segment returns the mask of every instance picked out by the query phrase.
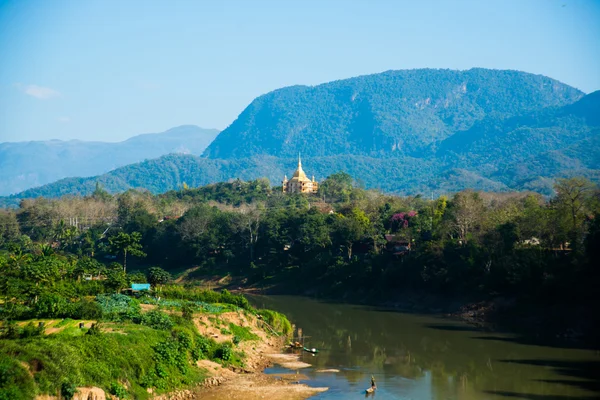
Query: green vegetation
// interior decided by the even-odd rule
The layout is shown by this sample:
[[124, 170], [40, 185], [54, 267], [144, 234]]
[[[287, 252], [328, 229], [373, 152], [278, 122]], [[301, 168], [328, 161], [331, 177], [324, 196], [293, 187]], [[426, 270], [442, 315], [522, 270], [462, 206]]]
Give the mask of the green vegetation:
[[[249, 328], [240, 326], [230, 323], [228, 331], [234, 335], [234, 342], [258, 340], [259, 338], [258, 336], [251, 332]], [[281, 332], [287, 335], [292, 333], [290, 328], [289, 332], [284, 330], [285, 329], [280, 329]], [[285, 319], [288, 323], [289, 325], [289, 320]]]
[[423, 69], [392, 71], [331, 82], [312, 87], [296, 86], [276, 90], [255, 99], [228, 128], [221, 132], [205, 151], [205, 156], [220, 159], [239, 159], [265, 155], [290, 158], [296, 157], [299, 151], [306, 156], [333, 156], [341, 154], [374, 155], [396, 154], [421, 157], [431, 144], [438, 143], [456, 132], [469, 129], [474, 123], [487, 117], [504, 118], [550, 107], [565, 106], [578, 100], [584, 95], [580, 91], [546, 77], [515, 71], [491, 70], [475, 68], [465, 71]]
[[260, 310], [259, 313], [263, 318], [273, 329], [286, 335], [292, 334], [292, 327], [288, 319], [282, 314], [275, 311], [269, 310]]
[[[1, 217], [5, 228], [0, 233], [0, 378], [0, 399], [32, 399], [36, 395], [61, 393], [62, 398], [72, 398], [78, 386], [97, 386], [120, 398], [149, 398], [148, 388], [159, 394], [202, 381], [204, 371], [196, 366], [198, 359], [209, 359], [225, 365], [244, 366], [244, 354], [237, 347], [241, 341], [258, 339], [256, 335], [246, 328], [230, 324], [228, 333], [234, 334], [233, 342], [219, 343], [200, 334], [193, 322], [194, 313], [218, 315], [225, 311], [256, 313], [245, 298], [226, 291], [218, 292], [172, 285], [170, 273], [157, 266], [141, 266], [146, 272], [132, 271], [126, 274], [124, 265], [114, 262], [102, 262], [121, 254], [143, 255], [142, 249], [153, 236], [149, 231], [139, 232], [105, 228], [113, 216], [109, 213], [87, 225], [84, 218], [80, 219], [82, 226], [66, 225], [62, 219], [54, 223], [46, 217], [60, 211], [61, 202], [42, 201], [31, 204], [17, 213], [2, 211]], [[127, 197], [117, 198], [97, 192], [95, 196], [85, 200], [71, 199], [74, 209], [90, 206], [100, 213], [110, 209], [127, 229], [156, 229], [156, 219], [144, 208], [137, 206], [130, 210]], [[121, 291], [132, 283], [148, 281], [153, 285], [151, 292], [128, 293]], [[151, 310], [143, 311], [142, 304], [154, 305]]]
[[[164, 392], [197, 380], [202, 372], [194, 367], [194, 360], [204, 358], [241, 366], [244, 356], [236, 349], [239, 342], [255, 339], [246, 328], [223, 322], [219, 315], [228, 310], [256, 314], [272, 329], [287, 334], [291, 333], [290, 321], [276, 312], [254, 310], [245, 298], [224, 290], [219, 293], [193, 286], [195, 278], [210, 276], [243, 276], [246, 284], [275, 285], [289, 292], [303, 292], [361, 300], [368, 298], [383, 301], [404, 291], [422, 292], [453, 298], [492, 299], [500, 296], [516, 299], [517, 304], [591, 308], [597, 304], [598, 254], [600, 247], [600, 192], [597, 186], [583, 178], [557, 180], [554, 188], [556, 195], [548, 199], [533, 193], [488, 193], [469, 190], [435, 199], [391, 196], [360, 188], [345, 172], [329, 176], [316, 195], [285, 195], [266, 186], [264, 181], [236, 182], [169, 192], [162, 195], [131, 191], [113, 197], [98, 187], [93, 196], [23, 201], [19, 209], [2, 211], [0, 237], [0, 318], [4, 319], [0, 349], [2, 380], [2, 396], [10, 396], [17, 386], [21, 393], [69, 391], [72, 385], [97, 385], [111, 392], [125, 388], [133, 396], [144, 397], [148, 386]], [[200, 335], [191, 321], [195, 313], [211, 314], [216, 327], [233, 336], [232, 342], [220, 344]], [[128, 270], [114, 260], [124, 253], [116, 238], [135, 238], [134, 248], [147, 257], [130, 257]], [[154, 285], [152, 293], [122, 294], [122, 289], [144, 280]], [[191, 267], [181, 285], [171, 283], [171, 277]], [[142, 304], [157, 305], [152, 311], [142, 312]], [[592, 328], [597, 313], [589, 313]], [[15, 369], [13, 359], [23, 363]], [[77, 327], [85, 319], [85, 329]]]

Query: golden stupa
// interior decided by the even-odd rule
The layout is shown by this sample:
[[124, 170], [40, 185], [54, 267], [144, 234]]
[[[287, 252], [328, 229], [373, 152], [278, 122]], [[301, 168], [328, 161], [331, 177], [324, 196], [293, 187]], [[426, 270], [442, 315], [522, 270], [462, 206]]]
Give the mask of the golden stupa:
[[316, 193], [318, 190], [318, 182], [315, 181], [314, 174], [312, 180], [308, 178], [304, 170], [303, 172], [300, 155], [298, 158], [298, 168], [294, 173], [292, 178], [288, 180], [287, 176], [285, 174], [282, 184], [284, 194], [285, 193]]

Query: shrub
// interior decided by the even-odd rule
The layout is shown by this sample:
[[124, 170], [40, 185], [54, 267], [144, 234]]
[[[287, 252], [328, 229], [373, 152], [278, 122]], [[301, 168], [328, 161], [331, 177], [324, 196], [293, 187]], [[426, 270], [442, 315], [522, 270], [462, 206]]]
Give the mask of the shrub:
[[75, 385], [70, 382], [66, 381], [62, 383], [60, 392], [62, 397], [67, 400], [71, 400], [75, 395], [77, 393], [77, 389]]
[[211, 358], [212, 352], [213, 354], [213, 349], [216, 344], [213, 340], [200, 335], [195, 336], [195, 345], [192, 351], [192, 356], [194, 360]]
[[4, 322], [5, 330], [2, 337], [6, 339], [16, 339], [20, 337], [20, 330], [19, 328], [14, 321], [6, 321]]
[[134, 299], [125, 295], [119, 294], [112, 294], [108, 295], [100, 295], [96, 296], [96, 302], [100, 305], [105, 319], [119, 321], [127, 319], [139, 319], [141, 310], [137, 301]]
[[114, 382], [113, 382], [110, 387], [109, 389], [109, 393], [113, 395], [118, 397], [120, 399], [125, 399], [127, 396], [127, 391], [125, 387], [118, 383]]
[[262, 316], [265, 322], [269, 324], [275, 330], [282, 333], [288, 337], [292, 333], [292, 329], [291, 324], [285, 315], [279, 313], [275, 311], [264, 309], [266, 310], [260, 310], [257, 314]]
[[221, 359], [222, 360], [226, 362], [231, 360], [233, 355], [233, 353], [231, 345], [227, 343], [223, 343], [218, 347], [217, 348], [215, 352], [215, 358]]
[[168, 315], [158, 310], [153, 310], [149, 312], [142, 315], [141, 319], [141, 323], [154, 329], [169, 330], [173, 327], [174, 323]]
[[86, 300], [82, 300], [77, 302], [71, 315], [72, 318], [81, 319], [101, 319], [103, 315], [103, 311], [101, 306], [97, 302]]
[[34, 313], [37, 318], [51, 318], [64, 317], [70, 315], [71, 308], [67, 299], [59, 295], [47, 293], [39, 296], [38, 301], [34, 305], [33, 309]]
[[34, 398], [36, 394], [34, 382], [33, 378], [23, 366], [16, 360], [3, 354], [0, 354], [0, 400], [28, 400]]
[[99, 335], [101, 334], [101, 330], [99, 324], [97, 323], [93, 323], [86, 333], [88, 335]]
[[182, 307], [182, 318], [186, 320], [190, 321], [193, 319], [194, 307], [192, 303], [186, 302]]
[[38, 326], [35, 326], [33, 322], [28, 322], [25, 326], [21, 332], [20, 335], [21, 338], [27, 338], [44, 335], [45, 330], [45, 326], [42, 324], [38, 324]]

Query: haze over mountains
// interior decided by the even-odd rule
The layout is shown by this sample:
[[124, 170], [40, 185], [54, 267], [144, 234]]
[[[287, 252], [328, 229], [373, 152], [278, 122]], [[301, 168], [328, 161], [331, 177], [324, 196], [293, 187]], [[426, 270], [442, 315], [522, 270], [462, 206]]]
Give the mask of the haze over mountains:
[[275, 184], [294, 170], [297, 154], [301, 151], [306, 172], [320, 179], [343, 169], [370, 187], [398, 193], [428, 193], [432, 191], [454, 191], [469, 187], [486, 190], [535, 190], [549, 195], [554, 177], [581, 175], [600, 181], [600, 91], [587, 95], [576, 89], [548, 77], [515, 71], [476, 69], [465, 71], [421, 69], [388, 72], [336, 81], [312, 87], [296, 86], [280, 89], [256, 98], [206, 149], [202, 157], [187, 155], [170, 155], [117, 169], [101, 176], [83, 179], [67, 179], [6, 198], [3, 202], [15, 204], [19, 198], [91, 193], [97, 181], [113, 192], [134, 188], [145, 188], [156, 193], [180, 187], [184, 183], [194, 186], [237, 178], [248, 179], [266, 176]]
[[77, 140], [64, 141], [60, 140], [0, 143], [0, 195], [7, 195], [52, 182], [66, 177], [79, 176], [91, 176], [101, 174], [125, 165], [161, 156], [170, 153], [201, 154], [220, 131], [213, 129], [204, 129], [196, 126], [188, 125], [173, 128], [159, 134], [141, 134], [118, 143], [81, 141]]

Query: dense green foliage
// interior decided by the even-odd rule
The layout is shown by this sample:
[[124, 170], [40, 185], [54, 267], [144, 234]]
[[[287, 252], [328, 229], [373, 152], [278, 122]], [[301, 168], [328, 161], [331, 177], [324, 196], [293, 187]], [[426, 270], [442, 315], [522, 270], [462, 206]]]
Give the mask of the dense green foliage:
[[[120, 168], [100, 176], [85, 178], [70, 178], [0, 199], [0, 204], [15, 206], [24, 198], [93, 194], [98, 183], [112, 194], [131, 189], [145, 189], [155, 194], [235, 179], [250, 180], [265, 177], [275, 184], [294, 170], [298, 151], [304, 155], [306, 171], [320, 180], [339, 171], [345, 171], [361, 181], [367, 187], [400, 194], [456, 192], [468, 188], [491, 191], [530, 190], [547, 195], [552, 194], [553, 177], [584, 176], [596, 182], [600, 181], [600, 120], [600, 91], [585, 96], [576, 90], [545, 77], [516, 72], [475, 69], [463, 72], [435, 70], [395, 71], [330, 83], [312, 88], [292, 87], [270, 93], [255, 100], [228, 129], [222, 132], [207, 151], [208, 158], [185, 155], [169, 155]], [[195, 194], [197, 199], [210, 199], [228, 203], [224, 184], [214, 184]], [[248, 193], [237, 193], [238, 197], [248, 197]], [[215, 198], [215, 192], [225, 198]]]
[[[233, 342], [217, 343], [211, 339], [200, 335], [192, 320], [194, 313], [218, 315], [225, 311], [256, 313], [244, 297], [227, 291], [217, 292], [177, 286], [162, 286], [170, 281], [170, 273], [157, 266], [148, 268], [145, 275], [140, 271], [125, 272], [123, 265], [113, 262], [107, 265], [90, 255], [99, 254], [112, 258], [127, 248], [130, 254], [141, 254], [142, 238], [152, 237], [135, 231], [125, 232], [115, 228], [106, 238], [101, 232], [108, 233], [104, 220], [88, 226], [67, 226], [62, 219], [55, 223], [44, 218], [61, 211], [55, 208], [60, 202], [47, 203], [43, 201], [26, 211], [1, 213], [2, 221], [12, 228], [0, 230], [0, 399], [31, 399], [42, 393], [61, 393], [62, 398], [72, 398], [78, 386], [97, 386], [121, 398], [149, 398], [148, 388], [153, 388], [156, 394], [200, 382], [204, 372], [194, 364], [199, 359], [213, 360], [225, 365], [243, 366], [244, 355], [237, 346], [241, 341], [258, 339], [249, 329], [230, 324], [228, 328], [233, 336]], [[123, 198], [116, 200], [121, 206], [105, 208], [115, 211], [114, 216], [130, 228], [143, 226], [147, 214], [125, 208], [130, 202]], [[155, 291], [127, 295], [120, 292], [131, 282], [150, 281]], [[112, 203], [114, 198], [105, 195], [89, 200], [86, 206], [99, 207], [100, 203]], [[159, 307], [144, 312], [140, 304], [151, 304]], [[155, 229], [156, 222], [154, 218], [148, 229]], [[171, 309], [170, 313], [162, 312], [163, 308]], [[290, 322], [282, 316], [282, 324]]]
[[159, 134], [150, 134], [138, 135], [120, 143], [96, 142], [88, 142], [75, 140], [63, 141], [58, 140], [11, 143], [0, 143], [0, 195], [7, 195], [52, 182], [67, 177], [73, 176], [74, 171], [79, 176], [91, 176], [107, 172], [113, 168], [161, 156], [170, 153], [180, 153], [201, 154], [219, 132], [213, 129], [203, 129], [196, 126], [180, 126]]
[[459, 131], [468, 129], [476, 122], [486, 117], [503, 118], [552, 106], [564, 106], [578, 100], [583, 94], [578, 90], [546, 77], [515, 71], [478, 69], [463, 71], [424, 69], [392, 71], [331, 82], [312, 87], [294, 86], [277, 90], [256, 98], [228, 128], [223, 131], [206, 150], [205, 155], [212, 158], [237, 159], [261, 155], [293, 157], [300, 151], [303, 155], [320, 156], [331, 156], [340, 154], [381, 155], [393, 153], [419, 157], [429, 145], [444, 139]]
[[[0, 213], [0, 317], [4, 320], [0, 351], [0, 367], [3, 397], [18, 393], [69, 391], [72, 385], [96, 385], [118, 393], [124, 376], [131, 384], [127, 392], [143, 398], [146, 386], [165, 391], [184, 385], [199, 377], [192, 361], [203, 357], [230, 364], [243, 362], [235, 347], [242, 341], [255, 339], [239, 326], [225, 325], [220, 328], [234, 336], [233, 343], [218, 344], [199, 335], [190, 320], [194, 312], [215, 314], [234, 309], [255, 313], [246, 299], [225, 290], [219, 293], [193, 287], [195, 277], [241, 275], [247, 284], [276, 285], [285, 291], [384, 300], [408, 290], [435, 294], [439, 296], [483, 298], [510, 297], [529, 304], [596, 305], [600, 275], [597, 267], [600, 244], [600, 190], [586, 178], [559, 179], [554, 186], [555, 196], [547, 200], [535, 193], [487, 193], [468, 190], [435, 199], [393, 196], [359, 188], [347, 173], [335, 173], [324, 181], [318, 195], [286, 195], [270, 188], [264, 180], [248, 182], [235, 181], [194, 189], [187, 188], [155, 196], [147, 192], [130, 191], [113, 197], [98, 187], [92, 196], [22, 201], [20, 208]], [[292, 327], [283, 315], [268, 311], [258, 311], [265, 324], [288, 335]], [[132, 282], [151, 281], [158, 296], [141, 293], [138, 299], [118, 293]], [[62, 333], [45, 335], [45, 326], [37, 324], [40, 318], [65, 318]], [[128, 270], [113, 260], [124, 253], [121, 242], [147, 257], [131, 257]], [[70, 325], [69, 318], [97, 322], [128, 335], [108, 332], [99, 326], [82, 329]], [[35, 370], [35, 381], [5, 356], [14, 355]], [[169, 284], [171, 276], [195, 265], [182, 276], [187, 286]], [[143, 313], [140, 304], [157, 304], [172, 311], [168, 314], [159, 310]]]
[[[30, 237], [37, 241], [54, 241], [54, 246], [37, 245], [33, 253], [13, 253], [6, 265], [17, 265], [22, 257], [33, 260], [25, 271], [52, 290], [57, 277], [106, 275], [100, 291], [123, 288], [140, 273], [125, 274], [118, 263], [105, 266], [86, 256], [109, 257], [119, 251], [113, 244], [117, 237], [134, 236], [139, 238], [139, 250], [148, 256], [144, 259], [131, 259], [137, 264], [160, 266], [148, 269], [147, 281], [156, 284], [168, 283], [168, 272], [195, 265], [201, 267], [187, 275], [187, 279], [214, 273], [244, 275], [251, 282], [293, 282], [297, 291], [317, 287], [330, 292], [347, 292], [357, 288], [368, 291], [363, 282], [390, 292], [400, 288], [416, 288], [449, 294], [462, 293], [525, 295], [540, 299], [549, 298], [571, 288], [574, 282], [582, 281], [573, 300], [587, 296], [597, 274], [592, 268], [598, 207], [598, 188], [581, 177], [558, 181], [554, 187], [556, 195], [548, 201], [533, 193], [487, 193], [464, 191], [448, 198], [397, 197], [357, 188], [348, 174], [338, 172], [323, 182], [319, 194], [312, 196], [285, 195], [261, 181], [222, 183], [194, 189], [184, 189], [155, 196], [148, 193], [131, 191], [114, 197], [109, 195], [24, 202], [18, 210], [7, 212], [3, 219], [19, 223], [4, 236], [26, 247]], [[162, 286], [162, 295], [174, 300], [201, 303], [227, 303], [248, 309], [247, 300], [233, 295], [177, 286]], [[44, 258], [56, 248], [65, 249], [84, 257], [63, 265]], [[98, 219], [80, 220], [79, 227], [64, 227], [60, 220], [77, 209], [82, 215], [103, 215]], [[41, 298], [34, 309], [26, 301], [13, 311], [43, 316], [47, 301]], [[74, 294], [83, 295], [99, 290], [97, 281], [81, 281], [70, 289]], [[67, 302], [59, 307], [66, 317], [76, 313]], [[17, 290], [35, 294], [37, 289], [24, 283]], [[6, 283], [6, 293], [20, 286]], [[98, 238], [92, 246], [85, 239], [90, 237]]]

